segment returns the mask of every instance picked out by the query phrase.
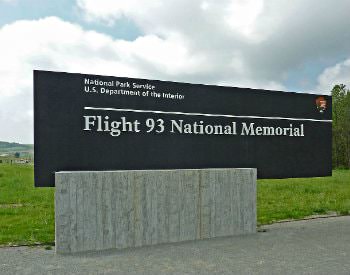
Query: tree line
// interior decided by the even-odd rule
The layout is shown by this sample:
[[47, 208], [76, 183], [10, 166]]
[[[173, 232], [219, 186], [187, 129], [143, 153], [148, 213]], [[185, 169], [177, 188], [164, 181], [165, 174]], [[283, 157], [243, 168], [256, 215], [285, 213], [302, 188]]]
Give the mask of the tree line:
[[350, 89], [347, 88], [346, 85], [341, 84], [335, 86], [332, 90], [332, 116], [333, 121], [332, 128], [332, 136], [333, 140], [332, 151], [332, 158], [333, 168], [345, 168], [350, 169]]

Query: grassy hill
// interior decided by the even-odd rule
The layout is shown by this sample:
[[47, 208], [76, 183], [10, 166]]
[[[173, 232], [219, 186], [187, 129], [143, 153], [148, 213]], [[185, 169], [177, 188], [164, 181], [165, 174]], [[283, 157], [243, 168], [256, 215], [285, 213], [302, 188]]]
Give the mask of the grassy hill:
[[12, 142], [14, 143], [8, 142], [0, 141], [0, 155], [2, 154], [6, 154], [13, 155], [17, 152], [20, 153], [20, 157], [30, 157], [32, 158], [34, 154], [34, 146], [31, 144], [23, 144]]

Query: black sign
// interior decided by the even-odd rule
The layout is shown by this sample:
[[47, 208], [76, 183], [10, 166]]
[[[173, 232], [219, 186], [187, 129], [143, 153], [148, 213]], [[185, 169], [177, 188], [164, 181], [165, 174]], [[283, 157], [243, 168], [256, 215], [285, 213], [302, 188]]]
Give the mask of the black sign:
[[193, 84], [131, 78], [34, 71], [35, 186], [54, 186], [54, 172], [62, 171], [153, 169], [227, 168], [240, 167], [257, 167], [259, 178], [273, 178], [327, 176], [331, 175], [332, 106], [331, 97], [318, 95]]

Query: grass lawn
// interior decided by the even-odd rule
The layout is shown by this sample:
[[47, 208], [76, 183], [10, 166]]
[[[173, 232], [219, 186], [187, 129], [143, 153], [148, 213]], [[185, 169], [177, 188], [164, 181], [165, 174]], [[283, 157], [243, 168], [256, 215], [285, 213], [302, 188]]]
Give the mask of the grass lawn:
[[11, 165], [7, 164], [0, 164], [0, 244], [22, 244], [49, 243], [54, 241], [54, 188], [34, 188], [33, 177], [33, 166], [16, 164]]
[[[33, 165], [12, 165], [0, 164], [0, 245], [15, 244], [32, 244], [39, 243], [50, 244], [54, 242], [54, 188], [34, 188], [33, 177]], [[258, 224], [265, 224], [286, 219], [297, 219], [316, 214], [325, 214], [331, 212], [336, 212], [340, 214], [350, 214], [350, 170], [335, 170], [332, 177], [320, 178], [287, 179], [277, 180], [258, 180]]]
[[284, 179], [262, 180], [258, 180], [257, 192], [258, 200], [257, 215], [259, 224], [266, 224], [285, 219], [298, 219], [317, 214], [327, 214], [331, 212], [335, 212], [341, 215], [350, 215], [350, 170], [333, 170], [333, 177], [304, 178]]

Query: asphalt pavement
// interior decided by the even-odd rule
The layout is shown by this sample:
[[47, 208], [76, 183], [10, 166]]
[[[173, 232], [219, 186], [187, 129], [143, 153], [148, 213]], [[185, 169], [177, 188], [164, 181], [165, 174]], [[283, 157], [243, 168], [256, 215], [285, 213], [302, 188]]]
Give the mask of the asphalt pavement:
[[90, 253], [70, 255], [56, 255], [54, 250], [47, 250], [43, 247], [14, 247], [0, 248], [0, 274], [125, 274], [260, 274], [345, 274], [350, 275], [350, 216], [338, 217], [279, 223], [262, 227], [257, 234], [240, 236], [153, 246], [134, 249], [116, 250], [97, 253]]

